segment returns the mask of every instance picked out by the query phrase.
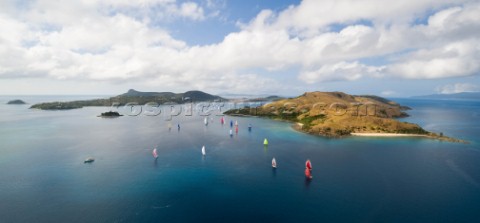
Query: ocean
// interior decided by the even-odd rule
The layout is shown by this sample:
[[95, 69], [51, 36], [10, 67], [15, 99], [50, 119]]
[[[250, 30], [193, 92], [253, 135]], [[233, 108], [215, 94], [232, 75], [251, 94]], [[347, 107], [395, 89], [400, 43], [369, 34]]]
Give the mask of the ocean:
[[[30, 105], [6, 105], [6, 101], [19, 98], [31, 103], [39, 102], [96, 98], [92, 96], [0, 96], [0, 222], [304, 222], [480, 222], [480, 102], [406, 99], [394, 99], [401, 104], [411, 107], [410, 116], [401, 120], [419, 124], [426, 129], [469, 141], [469, 144], [443, 142], [424, 138], [349, 137], [337, 139], [309, 135], [292, 130], [290, 123], [251, 117], [225, 117], [226, 125], [220, 125], [220, 116], [212, 115], [207, 127], [203, 124], [204, 117], [197, 114], [174, 116], [171, 122], [173, 128], [169, 130], [165, 111], [157, 116], [141, 114], [134, 116], [127, 115], [117, 118], [101, 118], [96, 116], [110, 109], [105, 107], [92, 107], [62, 111], [45, 111], [28, 109]], [[306, 181], [304, 175], [305, 162], [308, 158], [312, 161], [312, 181]], [[230, 120], [238, 122], [239, 132], [229, 137]], [[159, 157], [155, 160], [152, 156], [152, 151], [157, 146]], [[90, 156], [95, 158], [94, 163], [84, 164], [84, 160]], [[273, 170], [270, 161], [276, 157], [278, 168]], [[205, 145], [206, 157], [202, 156], [200, 148]], [[264, 137], [269, 140], [268, 148], [263, 146]], [[250, 123], [253, 131], [247, 131]]]

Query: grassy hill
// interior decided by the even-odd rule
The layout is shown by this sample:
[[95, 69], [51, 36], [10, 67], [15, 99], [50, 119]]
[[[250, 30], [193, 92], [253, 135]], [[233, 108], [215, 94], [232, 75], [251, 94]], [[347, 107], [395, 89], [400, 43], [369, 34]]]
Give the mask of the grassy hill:
[[[411, 108], [402, 106], [395, 102], [376, 96], [357, 96], [346, 94], [342, 92], [309, 92], [295, 98], [280, 100], [255, 108], [247, 108], [227, 111], [226, 114], [233, 115], [251, 115], [289, 121], [297, 123], [296, 128], [307, 133], [332, 137], [348, 135], [352, 133], [397, 133], [423, 135], [437, 138], [436, 134], [428, 132], [416, 124], [398, 121], [397, 118], [409, 116], [405, 111]], [[439, 136], [437, 137], [443, 137], [446, 139], [449, 137]]]

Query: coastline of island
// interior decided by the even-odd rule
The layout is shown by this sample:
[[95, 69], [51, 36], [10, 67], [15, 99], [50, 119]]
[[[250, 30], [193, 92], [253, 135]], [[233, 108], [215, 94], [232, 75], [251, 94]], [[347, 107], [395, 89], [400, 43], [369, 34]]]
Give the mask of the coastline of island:
[[[446, 136], [436, 134], [436, 133], [429, 132], [428, 134], [413, 134], [401, 133], [369, 132], [352, 132], [345, 136], [360, 137], [367, 137], [375, 138], [373, 137], [386, 138], [424, 138], [448, 142], [457, 143], [469, 144], [469, 142], [464, 140], [454, 138]], [[303, 130], [303, 125], [304, 124], [296, 122], [298, 123], [294, 123], [291, 127], [295, 130], [306, 134], [314, 135], [318, 135], [326, 137], [332, 137], [319, 134], [312, 134], [311, 132], [307, 132]], [[338, 137], [342, 137], [340, 136], [335, 136]]]
[[371, 137], [426, 137], [426, 135], [416, 134], [412, 134], [394, 133], [351, 133], [350, 135], [354, 136]]
[[409, 116], [404, 110], [409, 110], [409, 107], [399, 105], [398, 103], [376, 96], [355, 96], [346, 94], [342, 92], [308, 92], [295, 98], [285, 99], [254, 108], [233, 109], [225, 112], [225, 114], [235, 116], [247, 116], [262, 117], [282, 121], [287, 121], [292, 123], [292, 128], [300, 132], [318, 136], [333, 138], [351, 137], [420, 137], [449, 142], [462, 143], [468, 143], [467, 141], [446, 136], [441, 133], [430, 132], [413, 123], [402, 122], [397, 119]]
[[60, 102], [48, 102], [38, 103], [31, 106], [30, 109], [51, 110], [64, 110], [77, 109], [85, 107], [100, 106], [107, 107], [129, 105], [127, 104], [144, 105], [150, 103], [163, 104], [172, 103], [179, 104], [196, 101], [205, 101], [226, 100], [219, 96], [209, 94], [201, 91], [193, 90], [182, 93], [162, 92], [143, 92], [130, 89], [125, 93], [112, 97], [99, 99], [83, 100]]
[[418, 137], [425, 138], [442, 141], [448, 142], [457, 143], [469, 144], [469, 142], [464, 140], [441, 135], [439, 135], [435, 133], [430, 132], [429, 134], [423, 134], [425, 135], [419, 134], [412, 134], [392, 133], [351, 133], [352, 136], [365, 137], [382, 137], [386, 138], [391, 137]]
[[[352, 132], [347, 135], [347, 136], [358, 137], [372, 137], [389, 138], [407, 138], [411, 137], [416, 138], [425, 138], [442, 141], [449, 142], [458, 143], [469, 144], [469, 142], [464, 140], [454, 138], [446, 136], [436, 134], [436, 133], [429, 132], [428, 134], [418, 134], [396, 133], [374, 132]], [[325, 135], [317, 134], [313, 134], [310, 132], [303, 131], [303, 123], [297, 123], [299, 122], [292, 124], [292, 128], [295, 130], [306, 134], [315, 135], [325, 136]]]

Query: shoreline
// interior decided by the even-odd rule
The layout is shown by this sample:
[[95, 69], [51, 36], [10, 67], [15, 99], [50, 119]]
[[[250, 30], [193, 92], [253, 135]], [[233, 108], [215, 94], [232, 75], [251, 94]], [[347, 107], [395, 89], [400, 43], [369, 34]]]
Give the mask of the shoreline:
[[428, 135], [414, 134], [396, 133], [350, 133], [351, 136], [371, 137], [428, 137]]
[[416, 134], [394, 133], [377, 133], [379, 132], [373, 133], [350, 133], [349, 135], [341, 136], [331, 136], [319, 134], [315, 134], [305, 131], [302, 129], [303, 125], [302, 123], [295, 122], [291, 127], [295, 130], [299, 132], [311, 135], [317, 136], [321, 136], [331, 138], [353, 137], [351, 136], [358, 137], [378, 137], [391, 138], [414, 137], [420, 137], [428, 139], [441, 141], [454, 143], [458, 143], [469, 144], [469, 142], [464, 140], [453, 138], [446, 136], [439, 136], [434, 133], [430, 133], [425, 135], [420, 134]]
[[[469, 144], [469, 142], [465, 140], [459, 139], [437, 134], [432, 132], [428, 132], [428, 134], [418, 134], [396, 133], [388, 133], [374, 132], [370, 133], [366, 132], [357, 133], [353, 132], [345, 135], [333, 135], [317, 134], [307, 131], [303, 129], [304, 124], [299, 122], [295, 122], [290, 120], [272, 119], [278, 121], [284, 121], [292, 123], [291, 128], [297, 131], [302, 133], [316, 136], [320, 136], [330, 138], [336, 138], [353, 137], [351, 136], [358, 137], [383, 137], [388, 138], [388, 137], [392, 138], [411, 137], [420, 137], [433, 140], [437, 140], [442, 142], [461, 143], [465, 144]], [[265, 118], [257, 115], [243, 115], [243, 117], [260, 117]], [[225, 115], [236, 116], [231, 114], [230, 114]]]
[[429, 139], [442, 141], [446, 142], [457, 143], [469, 144], [469, 142], [465, 140], [453, 138], [446, 136], [440, 136], [435, 133], [430, 133], [425, 135], [419, 134], [414, 134], [394, 133], [352, 133], [349, 135], [353, 136], [362, 137], [383, 137], [387, 138], [390, 137], [394, 138], [399, 137], [421, 137]]

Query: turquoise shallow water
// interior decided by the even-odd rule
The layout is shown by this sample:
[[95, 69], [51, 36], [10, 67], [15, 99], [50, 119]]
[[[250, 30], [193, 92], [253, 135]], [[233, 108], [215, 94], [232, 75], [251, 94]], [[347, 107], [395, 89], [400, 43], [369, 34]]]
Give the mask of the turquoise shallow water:
[[[411, 116], [404, 121], [419, 123], [429, 130], [469, 140], [470, 144], [447, 143], [418, 138], [371, 138], [353, 137], [342, 139], [330, 139], [298, 133], [290, 128], [291, 124], [256, 118], [233, 118], [239, 122], [239, 133], [233, 137], [228, 136], [229, 125], [222, 126], [217, 116], [206, 128], [200, 115], [174, 117], [172, 131], [168, 130], [164, 116], [127, 116], [111, 119], [95, 117], [107, 108], [88, 108], [66, 111], [41, 111], [28, 109], [28, 105], [4, 105], [10, 97], [0, 97], [0, 201], [0, 214], [3, 222], [273, 222], [296, 222], [306, 220], [317, 222], [478, 222], [480, 218], [480, 162], [478, 102], [453, 102], [398, 99], [400, 103], [412, 107]], [[314, 180], [306, 182], [303, 173], [306, 158], [312, 160]], [[153, 160], [151, 152], [154, 146], [158, 147], [159, 159]], [[279, 168], [274, 172], [270, 164], [272, 157], [276, 158]], [[93, 164], [84, 164], [83, 160], [90, 155], [96, 158]], [[203, 159], [201, 152], [202, 145], [206, 145], [207, 155]], [[262, 144], [265, 136], [271, 144], [265, 149]], [[248, 123], [253, 125], [253, 132], [247, 132]], [[32, 96], [33, 101], [48, 100]], [[177, 132], [176, 123], [181, 123], [181, 130]]]

